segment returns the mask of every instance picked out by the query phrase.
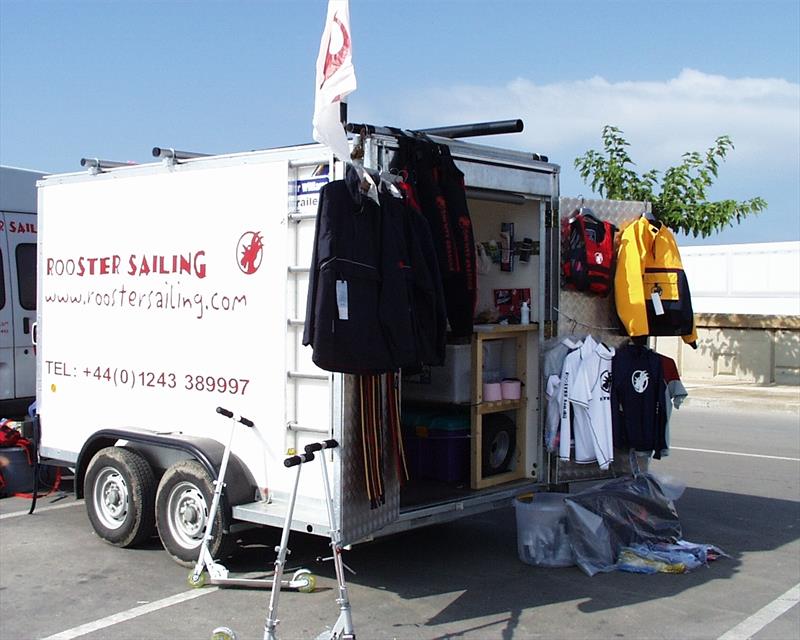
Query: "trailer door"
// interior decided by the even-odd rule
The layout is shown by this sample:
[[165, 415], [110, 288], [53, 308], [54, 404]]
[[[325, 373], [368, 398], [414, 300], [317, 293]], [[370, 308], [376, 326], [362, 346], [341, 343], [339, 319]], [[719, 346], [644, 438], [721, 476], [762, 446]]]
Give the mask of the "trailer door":
[[0, 401], [14, 399], [14, 354], [13, 317], [12, 306], [9, 299], [10, 283], [8, 256], [8, 249], [6, 239], [6, 225], [5, 214], [0, 213]]
[[[564, 224], [581, 206], [589, 209], [600, 219], [609, 221], [618, 228], [641, 215], [647, 205], [642, 202], [603, 200], [588, 200], [564, 197], [559, 199], [559, 225], [552, 228], [552, 246], [559, 257], [555, 265], [553, 288], [556, 292], [558, 315], [557, 336], [590, 334], [611, 346], [618, 346], [628, 339], [620, 334], [612, 295], [604, 297], [564, 289], [558, 283], [561, 260], [559, 235]], [[556, 483], [600, 479], [630, 472], [630, 464], [627, 456], [615, 450], [615, 460], [608, 471], [602, 471], [597, 464], [580, 464], [559, 460], [558, 454], [551, 454], [551, 480]]]

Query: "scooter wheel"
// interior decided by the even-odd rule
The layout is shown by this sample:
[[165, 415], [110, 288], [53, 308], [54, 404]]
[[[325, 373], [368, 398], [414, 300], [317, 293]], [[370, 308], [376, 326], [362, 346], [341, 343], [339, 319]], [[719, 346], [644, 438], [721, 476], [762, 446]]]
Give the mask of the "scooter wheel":
[[204, 570], [195, 580], [194, 572], [190, 573], [187, 578], [187, 583], [189, 587], [196, 588], [202, 588], [206, 584], [207, 576], [206, 572]]
[[300, 593], [310, 593], [314, 591], [316, 586], [316, 576], [309, 572], [299, 575], [295, 574], [295, 580], [301, 584], [297, 589]]
[[229, 628], [225, 627], [219, 627], [214, 629], [212, 633], [211, 640], [237, 640], [237, 637], [234, 631]]

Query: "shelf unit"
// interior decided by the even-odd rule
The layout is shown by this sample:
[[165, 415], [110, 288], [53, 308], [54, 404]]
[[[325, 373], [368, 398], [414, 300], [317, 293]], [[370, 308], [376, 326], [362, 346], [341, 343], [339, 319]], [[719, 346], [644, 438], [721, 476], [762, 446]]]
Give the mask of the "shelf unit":
[[[475, 325], [472, 343], [472, 382], [471, 433], [471, 489], [479, 489], [504, 483], [526, 477], [522, 458], [526, 447], [527, 419], [527, 348], [529, 332], [538, 331], [538, 323], [525, 325]], [[483, 343], [487, 341], [515, 339], [516, 376], [522, 383], [522, 391], [520, 400], [483, 401]], [[513, 470], [483, 477], [483, 420], [485, 415], [507, 411], [516, 411], [516, 443], [514, 457], [511, 464]]]

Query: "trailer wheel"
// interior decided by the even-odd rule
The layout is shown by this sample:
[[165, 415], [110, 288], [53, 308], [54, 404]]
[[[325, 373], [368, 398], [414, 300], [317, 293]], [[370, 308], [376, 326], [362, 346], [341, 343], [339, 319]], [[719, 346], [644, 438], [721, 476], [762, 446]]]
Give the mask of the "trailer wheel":
[[507, 470], [514, 454], [516, 443], [516, 427], [512, 419], [502, 414], [490, 414], [483, 417], [482, 460], [482, 475], [486, 477], [503, 472]]
[[154, 532], [154, 511], [155, 481], [152, 469], [139, 453], [119, 447], [109, 447], [99, 450], [89, 463], [84, 481], [84, 492], [88, 517], [96, 533], [105, 541], [120, 547], [130, 547], [148, 539]]
[[[193, 567], [197, 560], [213, 498], [214, 486], [212, 480], [200, 463], [195, 460], [184, 460], [175, 464], [166, 471], [159, 484], [156, 496], [156, 523], [163, 546], [176, 562], [187, 567]], [[209, 544], [209, 552], [214, 559], [224, 558], [230, 549], [232, 542], [229, 531], [229, 518], [221, 504], [215, 515], [212, 531], [212, 538]]]

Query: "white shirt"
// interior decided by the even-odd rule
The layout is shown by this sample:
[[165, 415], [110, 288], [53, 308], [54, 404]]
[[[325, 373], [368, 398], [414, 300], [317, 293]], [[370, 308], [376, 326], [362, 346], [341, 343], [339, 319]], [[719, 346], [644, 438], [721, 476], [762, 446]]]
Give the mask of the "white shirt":
[[582, 343], [580, 339], [573, 341], [569, 336], [561, 340], [554, 346], [546, 351], [544, 355], [543, 371], [545, 379], [546, 413], [545, 417], [546, 439], [546, 447], [549, 452], [555, 451], [557, 445], [560, 426], [561, 406], [559, 393], [560, 383], [560, 375], [562, 371], [564, 359], [569, 352], [580, 347]]
[[573, 426], [576, 433], [584, 433], [588, 427], [584, 424], [588, 419], [586, 412], [573, 412], [573, 421], [570, 420], [570, 405], [571, 387], [581, 367], [583, 360], [595, 351], [597, 343], [591, 336], [587, 336], [580, 348], [569, 353], [564, 360], [558, 394], [560, 410], [560, 428], [559, 459], [570, 461], [570, 444]]
[[594, 350], [582, 359], [580, 368], [573, 380], [569, 390], [569, 400], [573, 403], [575, 419], [574, 426], [575, 451], [576, 463], [586, 463], [597, 461], [601, 469], [606, 470], [613, 460], [613, 438], [610, 396], [611, 392], [612, 359], [615, 350], [602, 344], [596, 344]]

